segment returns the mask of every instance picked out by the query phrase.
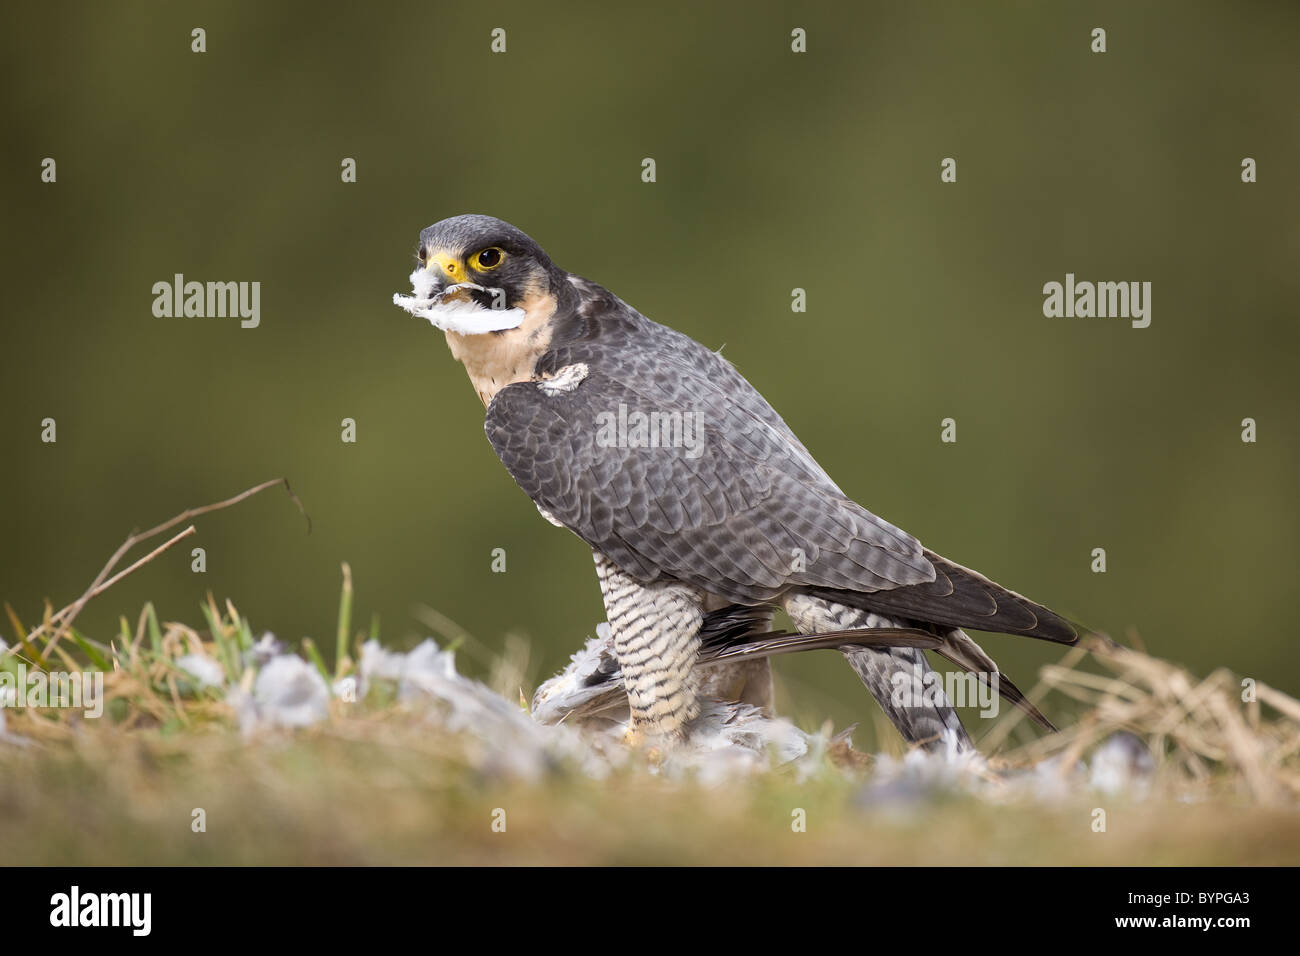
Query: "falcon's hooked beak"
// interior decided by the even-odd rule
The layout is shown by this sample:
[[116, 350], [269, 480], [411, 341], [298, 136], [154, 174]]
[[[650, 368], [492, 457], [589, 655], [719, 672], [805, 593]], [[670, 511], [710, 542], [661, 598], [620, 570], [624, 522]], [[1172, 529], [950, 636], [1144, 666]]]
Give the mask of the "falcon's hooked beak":
[[[423, 270], [417, 269], [411, 278], [418, 297], [426, 300], [433, 305], [445, 304], [451, 301], [479, 302], [472, 293], [481, 287], [466, 281], [466, 268], [461, 258], [445, 253], [438, 253], [423, 259]], [[489, 303], [481, 303], [489, 307]]]

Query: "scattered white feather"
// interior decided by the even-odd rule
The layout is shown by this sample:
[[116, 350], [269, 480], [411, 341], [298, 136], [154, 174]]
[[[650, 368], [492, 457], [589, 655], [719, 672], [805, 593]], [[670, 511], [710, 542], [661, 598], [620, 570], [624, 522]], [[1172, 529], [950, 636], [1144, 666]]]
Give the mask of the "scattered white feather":
[[355, 703], [361, 698], [358, 692], [359, 682], [356, 676], [349, 675], [330, 683], [331, 693], [336, 697], [350, 703]]
[[895, 816], [908, 816], [926, 812], [926, 804], [944, 795], [971, 793], [987, 796], [994, 795], [997, 781], [989, 775], [984, 758], [972, 750], [955, 753], [933, 752], [912, 748], [901, 759], [884, 754], [878, 755], [870, 778], [858, 792], [856, 803], [863, 808], [882, 811]]
[[227, 696], [227, 701], [234, 706], [239, 716], [241, 727], [246, 733], [266, 727], [303, 727], [322, 721], [328, 716], [330, 690], [315, 667], [298, 656], [286, 654], [274, 657], [259, 671], [250, 694], [242, 688], [234, 688]]
[[385, 649], [375, 640], [367, 641], [362, 648], [360, 667], [363, 693], [367, 688], [368, 682], [376, 678], [387, 679], [398, 683], [402, 698], [408, 698], [415, 692], [435, 686], [440, 682], [460, 679], [454, 661], [454, 652], [441, 650], [433, 639], [427, 639], [412, 651], [405, 653]]
[[577, 732], [568, 727], [546, 728], [533, 721], [519, 708], [481, 683], [458, 674], [453, 652], [441, 650], [433, 640], [427, 639], [408, 654], [386, 650], [373, 640], [362, 646], [360, 666], [363, 693], [376, 681], [391, 681], [396, 687], [400, 701], [431, 704], [427, 719], [461, 736], [470, 749], [470, 760], [482, 773], [535, 779], [564, 763], [575, 764], [591, 776], [602, 777], [626, 755], [603, 755], [601, 746], [593, 747], [579, 738]]
[[287, 649], [285, 644], [277, 639], [273, 633], [266, 631], [245, 656], [246, 660], [259, 666], [263, 666], [275, 657], [284, 654]]
[[525, 318], [524, 310], [516, 308], [490, 309], [471, 299], [453, 297], [458, 291], [472, 289], [491, 291], [472, 283], [459, 283], [448, 287], [435, 297], [436, 279], [429, 270], [418, 268], [410, 275], [414, 295], [393, 294], [394, 304], [419, 317], [426, 319], [437, 328], [463, 334], [480, 334], [517, 328]]
[[1093, 754], [1090, 767], [1089, 782], [1093, 788], [1110, 795], [1126, 795], [1139, 799], [1147, 797], [1155, 767], [1154, 759], [1145, 744], [1132, 733], [1119, 732], [1111, 735], [1099, 745]]
[[207, 655], [192, 653], [176, 659], [177, 666], [192, 676], [200, 687], [219, 687], [225, 683], [225, 674], [224, 669], [220, 663]]
[[799, 777], [805, 777], [819, 761], [827, 741], [819, 734], [807, 734], [785, 719], [767, 717], [758, 708], [742, 703], [707, 699], [702, 701], [700, 715], [688, 725], [685, 739], [680, 747], [670, 752], [664, 766], [668, 774], [688, 774], [706, 785], [721, 784], [734, 777], [762, 773], [780, 766], [794, 766]]

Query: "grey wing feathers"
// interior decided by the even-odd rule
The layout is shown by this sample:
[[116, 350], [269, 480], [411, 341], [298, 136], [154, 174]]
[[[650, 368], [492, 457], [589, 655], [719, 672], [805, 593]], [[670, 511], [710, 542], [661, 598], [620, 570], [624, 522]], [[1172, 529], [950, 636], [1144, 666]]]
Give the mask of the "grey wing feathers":
[[924, 553], [936, 569], [935, 581], [870, 594], [833, 592], [817, 589], [813, 593], [844, 604], [864, 609], [937, 624], [1010, 634], [1019, 634], [1066, 644], [1077, 643], [1081, 629], [1067, 619], [971, 570], [947, 560], [927, 549]]
[[[755, 393], [739, 396], [695, 369], [637, 350], [570, 346], [551, 359], [556, 368], [579, 361], [590, 364], [590, 375], [572, 392], [546, 396], [534, 383], [517, 383], [500, 390], [489, 409], [484, 428], [496, 452], [523, 490], [539, 505], [630, 574], [646, 582], [665, 576], [688, 582], [742, 604], [768, 600], [795, 584], [870, 591], [933, 581], [934, 570], [915, 539], [851, 502], [829, 481], [765, 403], [769, 414], [757, 415], [752, 408]], [[627, 414], [698, 414], [703, 429], [697, 455], [694, 449], [614, 447], [596, 441], [605, 416], [618, 417], [621, 406]]]

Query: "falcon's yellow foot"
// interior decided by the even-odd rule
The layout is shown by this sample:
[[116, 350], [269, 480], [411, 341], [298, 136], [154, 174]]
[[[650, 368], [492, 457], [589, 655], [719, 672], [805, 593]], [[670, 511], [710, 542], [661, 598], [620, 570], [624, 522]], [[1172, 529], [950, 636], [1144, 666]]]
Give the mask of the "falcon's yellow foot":
[[666, 737], [649, 735], [642, 727], [632, 725], [625, 733], [622, 739], [624, 744], [630, 748], [640, 752], [649, 766], [653, 768], [661, 766], [666, 759], [671, 745], [680, 739], [680, 735], [676, 734]]
[[623, 736], [623, 743], [630, 748], [641, 752], [650, 767], [658, 767], [666, 761], [671, 751], [685, 739], [685, 732], [682, 726], [666, 733], [661, 732], [661, 728], [650, 721], [633, 721]]

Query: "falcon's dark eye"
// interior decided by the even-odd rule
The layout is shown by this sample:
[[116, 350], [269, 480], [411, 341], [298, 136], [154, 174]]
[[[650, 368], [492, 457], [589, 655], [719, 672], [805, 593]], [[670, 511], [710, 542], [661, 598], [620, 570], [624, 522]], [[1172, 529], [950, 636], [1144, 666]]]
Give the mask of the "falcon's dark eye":
[[477, 252], [470, 260], [470, 265], [478, 271], [485, 271], [493, 269], [500, 265], [505, 256], [504, 251], [497, 247], [490, 247]]
[[426, 261], [427, 255], [425, 247], [421, 246], [418, 251], [417, 255], [418, 261], [422, 262], [422, 263]]

